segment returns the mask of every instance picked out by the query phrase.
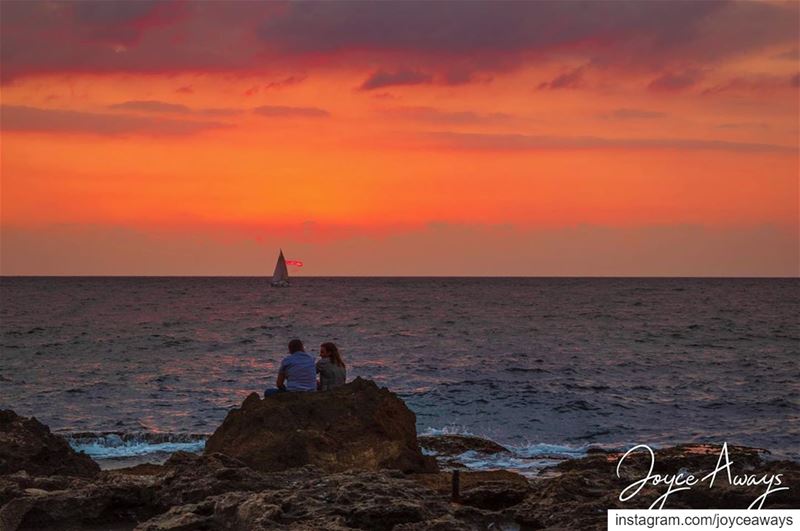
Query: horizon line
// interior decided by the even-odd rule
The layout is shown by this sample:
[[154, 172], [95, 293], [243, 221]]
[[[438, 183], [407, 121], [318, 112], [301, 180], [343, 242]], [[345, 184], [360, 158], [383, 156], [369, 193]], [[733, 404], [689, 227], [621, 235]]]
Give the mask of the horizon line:
[[[795, 279], [800, 280], [800, 273], [795, 276], [770, 276], [696, 275], [552, 275], [307, 275], [290, 277], [290, 279], [329, 279], [333, 278], [346, 279], [360, 279], [364, 278], [385, 279]], [[161, 275], [113, 274], [46, 275], [34, 274], [19, 274], [9, 275], [0, 273], [0, 278], [245, 278], [249, 279], [262, 278], [266, 280], [270, 279], [272, 275], [190, 275], [168, 274]]]

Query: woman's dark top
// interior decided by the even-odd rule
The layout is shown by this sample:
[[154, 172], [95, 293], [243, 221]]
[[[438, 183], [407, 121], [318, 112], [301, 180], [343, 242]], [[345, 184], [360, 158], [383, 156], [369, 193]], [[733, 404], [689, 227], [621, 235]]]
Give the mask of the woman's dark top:
[[337, 365], [329, 360], [328, 358], [321, 358], [316, 365], [316, 369], [320, 376], [320, 390], [323, 391], [332, 389], [345, 384], [346, 378], [346, 369]]

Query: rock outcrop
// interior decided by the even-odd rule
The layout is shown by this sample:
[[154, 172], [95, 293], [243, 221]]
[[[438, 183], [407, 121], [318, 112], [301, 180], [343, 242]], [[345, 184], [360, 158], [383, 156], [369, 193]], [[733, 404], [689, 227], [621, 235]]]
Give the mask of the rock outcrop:
[[53, 529], [110, 528], [120, 523], [144, 520], [158, 513], [157, 500], [151, 490], [156, 482], [149, 478], [100, 474], [93, 479], [65, 476], [31, 477], [21, 472], [7, 476], [0, 476], [0, 492], [7, 500], [0, 508], [0, 529], [12, 531], [19, 529]]
[[[234, 492], [210, 497], [200, 502], [177, 507], [140, 525], [137, 529], [141, 531], [169, 531], [187, 529], [237, 529], [254, 531], [277, 529], [314, 529], [337, 530], [364, 529], [379, 531], [397, 529], [428, 529], [427, 522], [450, 516], [451, 509], [446, 499], [436, 495], [397, 472], [382, 471], [378, 472], [351, 472], [321, 476], [313, 474], [287, 487], [264, 490], [258, 493]], [[498, 517], [481, 514], [476, 518], [484, 522], [483, 528]], [[452, 529], [469, 529], [465, 522], [456, 520], [459, 526]]]
[[439, 455], [453, 457], [469, 451], [490, 455], [505, 452], [509, 452], [507, 448], [492, 441], [478, 437], [463, 435], [439, 435], [435, 436], [421, 436], [418, 438], [420, 446], [426, 450], [434, 452]]
[[[263, 436], [269, 445], [273, 434], [261, 424], [279, 412], [308, 414], [312, 420], [288, 424], [300, 433], [301, 455], [317, 450], [318, 438], [338, 443], [350, 453], [338, 454], [329, 450], [323, 459], [298, 466], [297, 460], [275, 472], [256, 471], [243, 459], [210, 451], [202, 456], [178, 451], [163, 465], [138, 466], [130, 469], [66, 475], [63, 469], [44, 459], [49, 466], [0, 473], [0, 530], [53, 529], [120, 529], [144, 531], [183, 531], [200, 529], [257, 530], [366, 529], [381, 531], [444, 531], [492, 529], [605, 529], [608, 508], [646, 508], [665, 492], [664, 485], [644, 487], [634, 501], [620, 502], [618, 496], [624, 488], [647, 474], [650, 455], [636, 454], [626, 459], [620, 479], [615, 474], [620, 454], [593, 450], [585, 458], [561, 463], [532, 481], [510, 471], [460, 471], [460, 496], [455, 503], [451, 498], [452, 474], [445, 472], [407, 474], [386, 468], [383, 463], [411, 462], [423, 469], [415, 439], [406, 436], [408, 415], [395, 404], [400, 400], [369, 382], [359, 381], [342, 392], [314, 393], [326, 400], [339, 396], [334, 418], [352, 431], [359, 427], [368, 433], [338, 432], [314, 416], [292, 395], [278, 397], [276, 403], [249, 397], [225, 436], [236, 442], [234, 434], [246, 432], [245, 420], [256, 424], [251, 436]], [[766, 460], [761, 450], [729, 446], [733, 474], [761, 477], [782, 473], [782, 482], [791, 488], [768, 495], [764, 509], [797, 508], [800, 501], [800, 462]], [[712, 488], [702, 487], [670, 495], [665, 508], [698, 508], [745, 509], [764, 492], [764, 485], [736, 486], [721, 480]], [[698, 477], [715, 468], [720, 450], [719, 446], [691, 445], [657, 450], [654, 473], [675, 475], [684, 469]], [[18, 448], [59, 448], [44, 425], [6, 413], [3, 422], [14, 425], [0, 441], [2, 455], [29, 455]], [[331, 473], [329, 467], [341, 454], [345, 463], [361, 455], [372, 469], [355, 468]], [[375, 419], [382, 414], [401, 423], [399, 431]], [[351, 449], [340, 439], [345, 433], [361, 440]], [[453, 451], [462, 449], [460, 440]]]
[[[521, 502], [531, 490], [530, 482], [522, 475], [512, 472], [503, 470], [489, 471], [462, 471], [458, 472], [460, 485], [458, 503], [467, 506], [494, 511], [514, 506]], [[413, 476], [414, 480], [444, 496], [452, 496], [452, 472], [441, 472], [436, 474], [418, 474]]]
[[[630, 484], [646, 476], [650, 463], [649, 456], [642, 453], [632, 454], [625, 462], [621, 470], [621, 478], [616, 477], [616, 467], [621, 454], [596, 451], [581, 459], [569, 460], [547, 470], [548, 479], [535, 480], [525, 500], [507, 511], [522, 528], [543, 529], [605, 529], [607, 509], [647, 508], [667, 490], [665, 486], [646, 485], [633, 500], [622, 502], [618, 499], [620, 492]], [[762, 451], [746, 447], [730, 446], [729, 451], [733, 475], [755, 474], [759, 478], [765, 475], [782, 474], [782, 482], [791, 489], [770, 494], [764, 504], [764, 509], [800, 508], [800, 490], [791, 486], [800, 484], [800, 462], [765, 460]], [[723, 472], [711, 489], [707, 483], [670, 495], [664, 507], [668, 509], [745, 509], [765, 491], [764, 484], [747, 487], [730, 485]], [[715, 445], [682, 445], [656, 451], [654, 473], [675, 475], [683, 470], [700, 478], [715, 469], [720, 453], [720, 447]]]
[[240, 408], [232, 410], [206, 443], [206, 453], [218, 452], [237, 458], [255, 470], [269, 472], [310, 465], [327, 472], [339, 472], [347, 470], [369, 470], [392, 469], [408, 472], [434, 471], [436, 467], [434, 460], [422, 455], [417, 439], [415, 416], [396, 395], [370, 381], [358, 378], [354, 381], [331, 391], [312, 393], [282, 393], [261, 399], [254, 393], [247, 397]]
[[45, 476], [54, 475], [62, 475], [86, 477], [94, 477], [100, 472], [99, 466], [85, 454], [75, 452], [63, 438], [50, 432], [49, 428], [34, 418], [23, 417], [10, 410], [0, 410], [0, 475], [24, 471], [31, 475]]
[[[136, 475], [133, 470], [104, 471], [94, 479], [71, 477], [34, 478], [22, 473], [0, 477], [0, 491], [5, 493], [0, 510], [0, 530], [7, 531], [30, 529], [137, 529], [141, 531], [169, 531], [203, 529], [257, 530], [285, 529], [308, 530], [312, 529], [437, 530], [486, 529], [508, 523], [507, 516], [498, 513], [450, 503], [449, 494], [432, 490], [415, 476], [389, 470], [375, 472], [355, 471], [330, 475], [312, 467], [293, 468], [282, 472], [265, 473], [254, 471], [239, 461], [219, 454], [203, 455], [178, 453], [162, 467], [140, 470], [146, 475]], [[470, 488], [496, 482], [497, 477], [483, 474], [474, 482], [466, 472], [465, 482]], [[441, 474], [442, 486], [447, 479]], [[425, 474], [433, 479], [438, 474]]]

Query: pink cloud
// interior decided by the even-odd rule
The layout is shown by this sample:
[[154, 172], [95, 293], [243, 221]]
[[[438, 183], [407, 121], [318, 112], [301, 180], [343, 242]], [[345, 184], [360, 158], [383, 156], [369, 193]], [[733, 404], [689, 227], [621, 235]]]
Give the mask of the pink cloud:
[[360, 87], [361, 90], [371, 90], [393, 86], [428, 84], [433, 81], [433, 77], [429, 74], [413, 70], [406, 70], [388, 71], [380, 70], [373, 73], [364, 81]]
[[648, 86], [649, 90], [672, 92], [688, 89], [698, 84], [703, 79], [703, 73], [695, 69], [691, 69], [675, 72], [667, 72], [662, 74], [650, 82]]
[[547, 82], [543, 82], [538, 86], [538, 90], [574, 89], [583, 86], [583, 74], [586, 68], [580, 67], [564, 73]]
[[[42, 2], [8, 2], [3, 5], [2, 29], [2, 79], [52, 72], [285, 72], [300, 65], [304, 70], [348, 54], [381, 73], [416, 72], [446, 85], [473, 82], [531, 61], [571, 55], [597, 67], [659, 71], [711, 67], [727, 59], [763, 49], [796, 46], [800, 5], [791, 3], [721, 1], [717, 2], [510, 2], [506, 3], [392, 2], [359, 3], [347, 2], [289, 3], [155, 2], [109, 2], [87, 1], [74, 3]], [[367, 79], [365, 88], [385, 86], [394, 79]], [[408, 74], [393, 80], [409, 82]]]
[[717, 94], [726, 92], [741, 93], [767, 93], [781, 90], [788, 91], [795, 91], [800, 84], [800, 73], [790, 76], [758, 75], [738, 76], [727, 81], [710, 87], [703, 91], [704, 94]]

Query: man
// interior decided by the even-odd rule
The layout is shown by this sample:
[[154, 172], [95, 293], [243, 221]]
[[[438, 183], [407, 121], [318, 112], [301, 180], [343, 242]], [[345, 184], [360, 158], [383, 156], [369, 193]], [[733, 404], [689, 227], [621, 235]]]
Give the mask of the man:
[[298, 339], [293, 339], [288, 343], [289, 355], [282, 360], [278, 373], [276, 381], [276, 389], [267, 389], [264, 396], [269, 396], [276, 393], [284, 391], [288, 391], [292, 392], [297, 391], [315, 391], [317, 387], [315, 361], [314, 357], [304, 351], [304, 347], [302, 341]]

